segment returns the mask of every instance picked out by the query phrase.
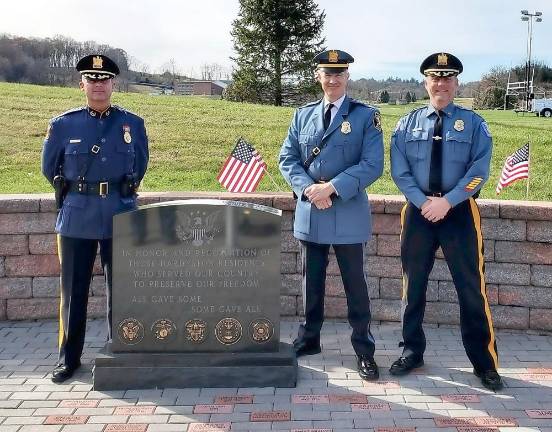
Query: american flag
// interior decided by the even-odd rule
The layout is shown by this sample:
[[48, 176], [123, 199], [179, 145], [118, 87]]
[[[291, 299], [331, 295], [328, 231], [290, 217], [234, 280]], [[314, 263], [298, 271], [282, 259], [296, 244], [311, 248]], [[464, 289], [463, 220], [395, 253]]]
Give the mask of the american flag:
[[496, 189], [496, 194], [499, 194], [503, 188], [520, 179], [525, 179], [529, 177], [529, 142], [516, 151], [506, 159]]
[[243, 138], [239, 138], [234, 149], [223, 165], [217, 178], [220, 184], [230, 192], [253, 192], [264, 175], [266, 164], [258, 152], [254, 149], [252, 145], [246, 142]]

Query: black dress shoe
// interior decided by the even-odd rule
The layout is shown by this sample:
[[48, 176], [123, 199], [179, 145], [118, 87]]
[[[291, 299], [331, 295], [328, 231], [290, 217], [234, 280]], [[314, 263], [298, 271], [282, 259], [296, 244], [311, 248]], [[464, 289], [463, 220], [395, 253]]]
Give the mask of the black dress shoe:
[[423, 366], [424, 362], [422, 358], [411, 356], [406, 357], [402, 356], [391, 365], [389, 372], [393, 375], [398, 376], [409, 374], [408, 373], [412, 370], [419, 367]]
[[358, 360], [357, 360], [359, 376], [364, 380], [368, 380], [371, 381], [379, 379], [379, 372], [378, 367], [376, 363], [372, 357], [366, 356], [358, 356]]
[[474, 369], [474, 373], [481, 381], [484, 387], [493, 391], [497, 391], [502, 389], [504, 385], [502, 379], [496, 370], [490, 370], [482, 372], [478, 372], [478, 371]]
[[297, 357], [308, 355], [312, 355], [320, 353], [321, 349], [319, 341], [304, 339], [296, 339], [293, 343], [293, 347]]
[[61, 383], [67, 380], [72, 377], [75, 371], [81, 365], [71, 366], [63, 364], [58, 364], [52, 372], [51, 381], [55, 383]]

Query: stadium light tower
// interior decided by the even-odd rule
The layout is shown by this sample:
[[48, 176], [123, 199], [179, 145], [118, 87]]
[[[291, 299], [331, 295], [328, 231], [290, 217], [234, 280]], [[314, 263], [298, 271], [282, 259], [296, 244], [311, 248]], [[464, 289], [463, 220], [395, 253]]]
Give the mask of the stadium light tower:
[[529, 111], [530, 107], [530, 102], [533, 96], [533, 87], [530, 83], [531, 79], [531, 60], [532, 38], [533, 18], [537, 22], [542, 22], [542, 12], [536, 11], [533, 13], [531, 13], [527, 10], [521, 10], [521, 21], [527, 21], [528, 25], [527, 55], [527, 58], [525, 71], [526, 93], [526, 110]]

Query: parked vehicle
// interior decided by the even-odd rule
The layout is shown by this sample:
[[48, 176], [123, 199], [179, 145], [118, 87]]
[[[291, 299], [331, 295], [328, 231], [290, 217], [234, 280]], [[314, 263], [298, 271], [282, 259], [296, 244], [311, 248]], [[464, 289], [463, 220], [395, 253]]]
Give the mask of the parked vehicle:
[[550, 118], [552, 117], [552, 98], [542, 98], [540, 99], [533, 99], [531, 106], [531, 111], [536, 113], [539, 116]]

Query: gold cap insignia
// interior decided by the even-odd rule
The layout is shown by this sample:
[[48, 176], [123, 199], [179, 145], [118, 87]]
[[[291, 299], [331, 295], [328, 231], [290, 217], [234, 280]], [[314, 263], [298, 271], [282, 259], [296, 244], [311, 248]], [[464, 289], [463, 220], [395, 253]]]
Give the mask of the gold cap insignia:
[[438, 66], [447, 66], [448, 64], [448, 57], [446, 54], [442, 53], [440, 54], [438, 54]]
[[339, 59], [339, 54], [337, 51], [333, 50], [331, 51], [329, 51], [328, 57], [328, 61], [331, 63], [337, 63]]
[[93, 69], [102, 69], [103, 67], [103, 58], [99, 56], [94, 56], [93, 59], [93, 66], [92, 64]]

